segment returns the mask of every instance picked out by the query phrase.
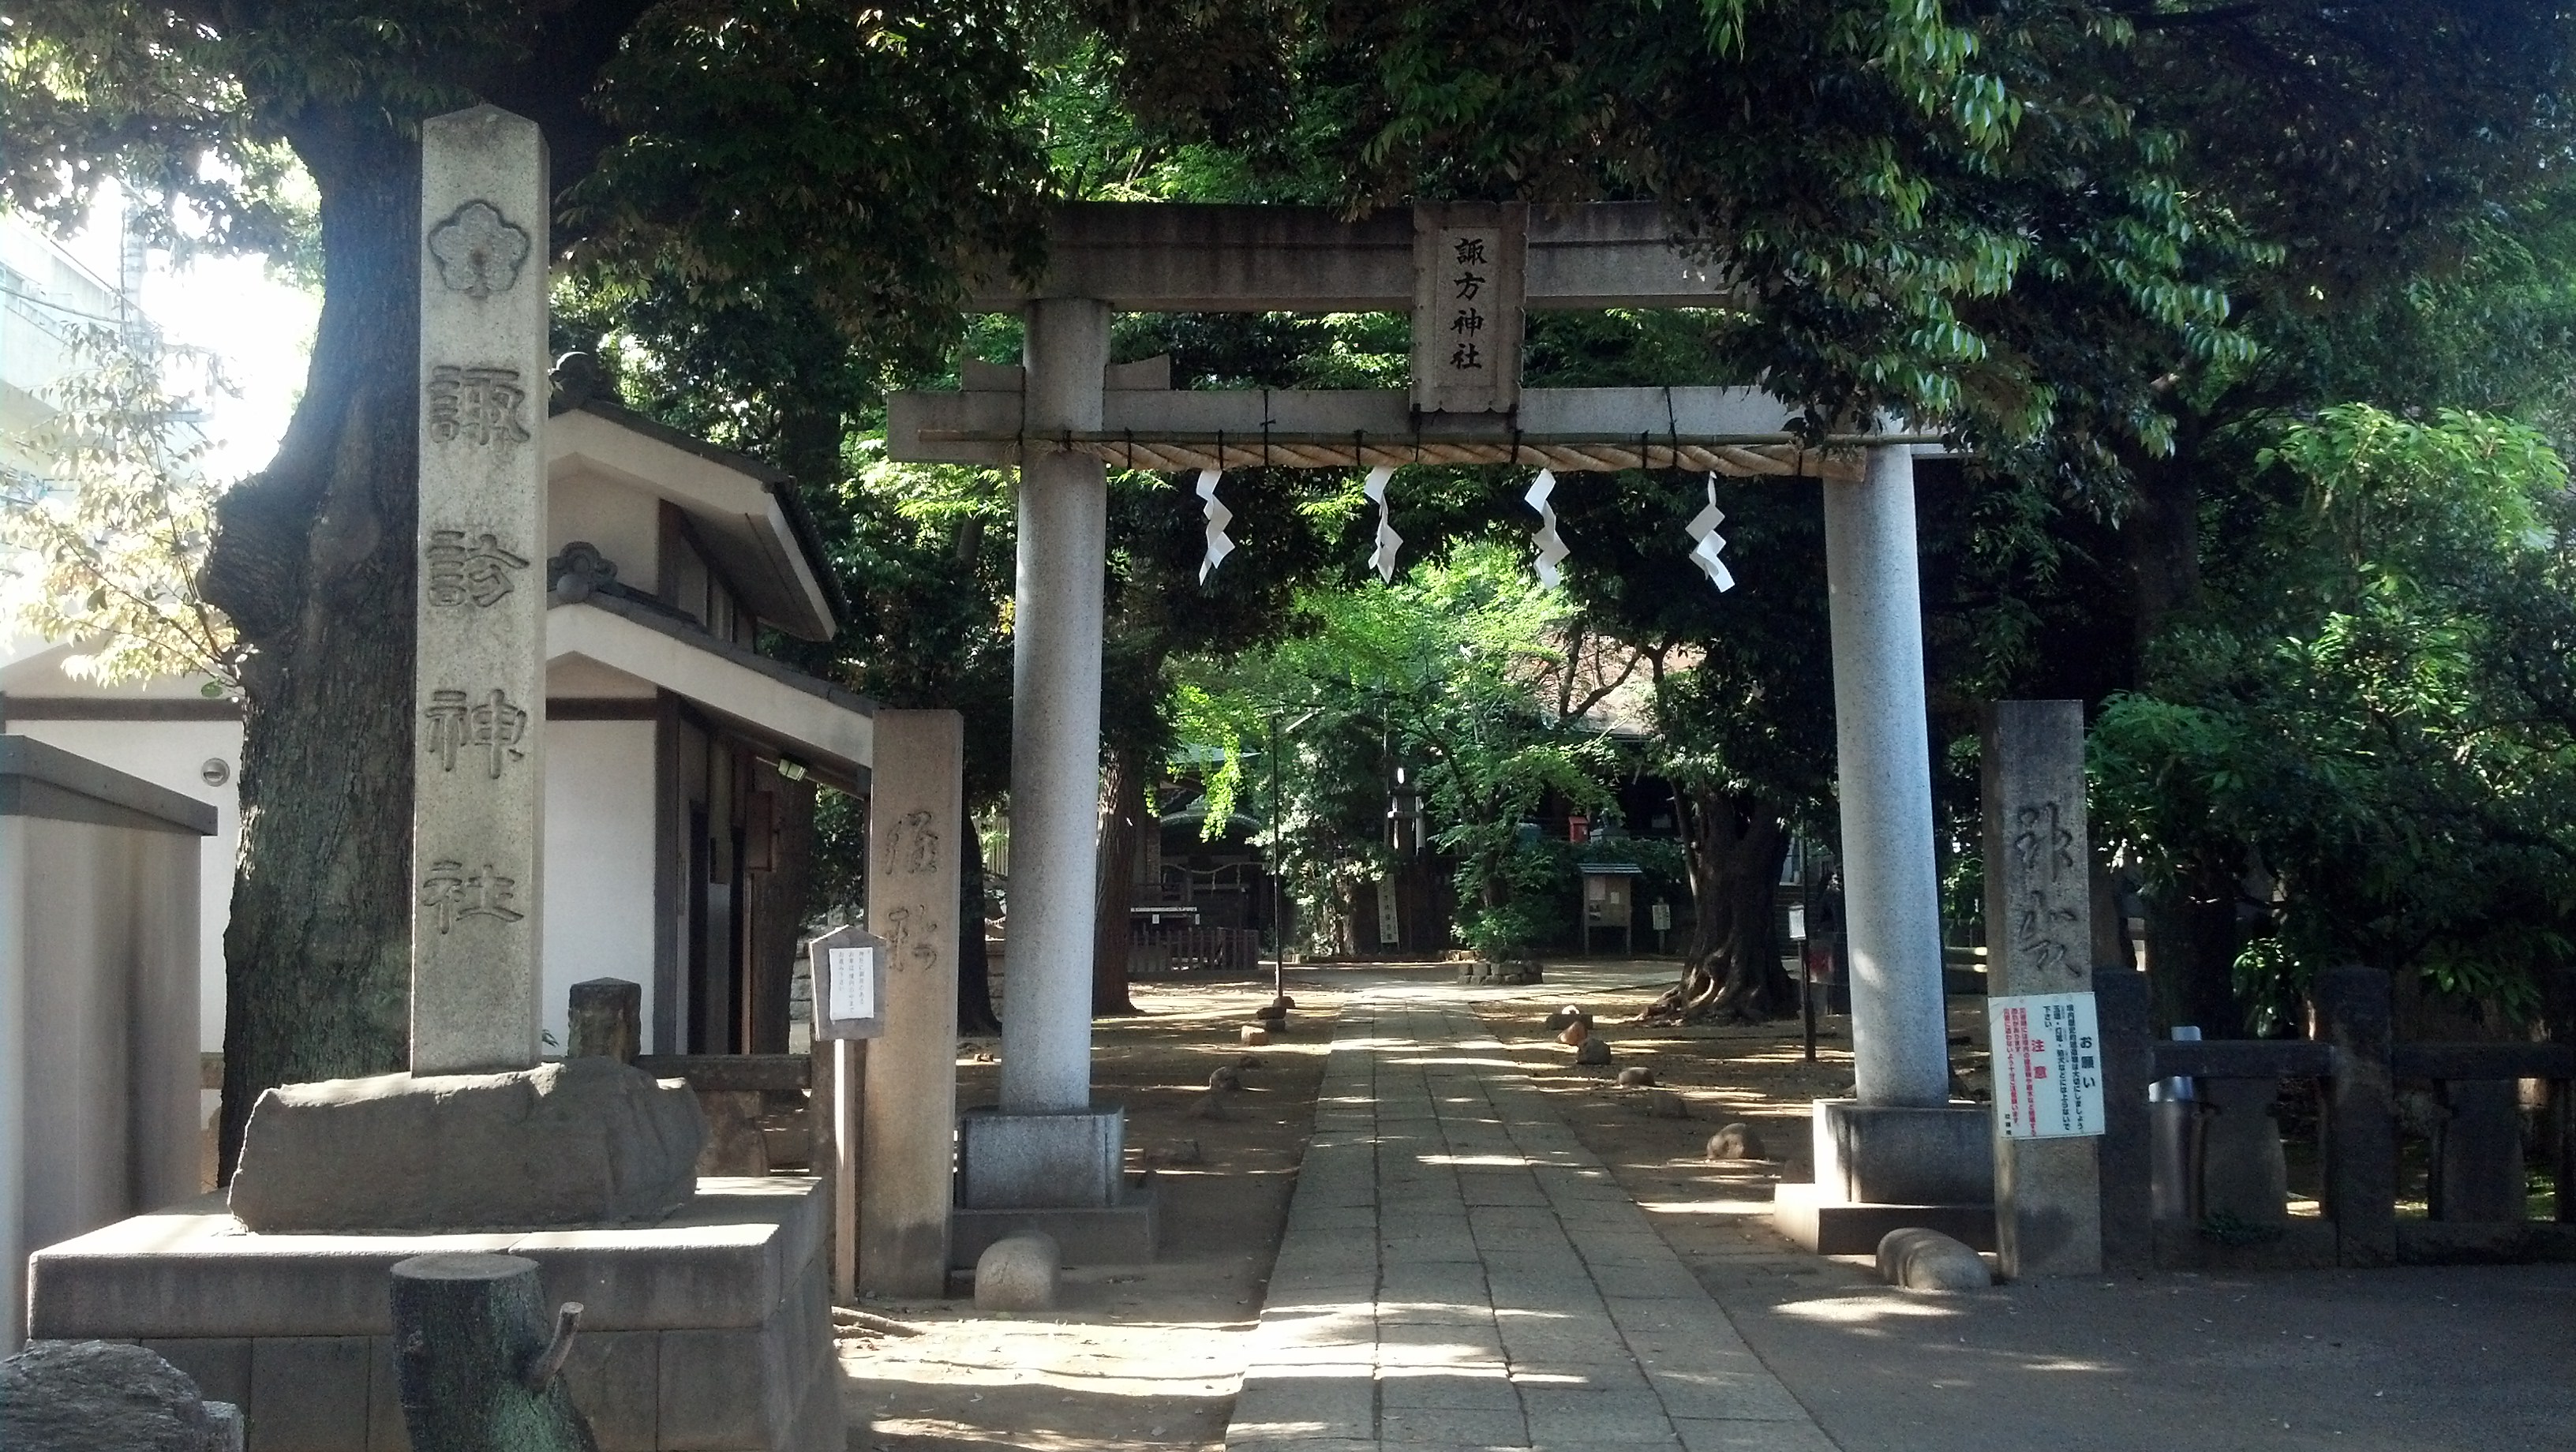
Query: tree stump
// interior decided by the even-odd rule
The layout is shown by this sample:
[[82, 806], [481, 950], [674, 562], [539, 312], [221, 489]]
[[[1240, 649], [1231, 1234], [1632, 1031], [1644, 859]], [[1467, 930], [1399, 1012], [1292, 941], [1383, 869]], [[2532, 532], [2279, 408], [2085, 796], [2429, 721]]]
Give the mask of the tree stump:
[[549, 1337], [535, 1262], [519, 1257], [474, 1252], [415, 1256], [392, 1266], [391, 1305], [397, 1376], [406, 1427], [413, 1452], [598, 1452], [588, 1422], [575, 1410], [559, 1375], [581, 1309], [576, 1302], [562, 1306]]

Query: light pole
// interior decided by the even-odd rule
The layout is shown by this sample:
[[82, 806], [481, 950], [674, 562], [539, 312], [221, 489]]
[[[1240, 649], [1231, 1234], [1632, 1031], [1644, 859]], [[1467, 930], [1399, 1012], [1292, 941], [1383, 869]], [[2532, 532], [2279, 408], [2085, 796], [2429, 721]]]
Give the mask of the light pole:
[[1272, 922], [1274, 942], [1274, 1001], [1286, 998], [1285, 970], [1284, 863], [1283, 777], [1281, 755], [1284, 735], [1302, 727], [1319, 714], [1319, 710], [1309, 710], [1283, 728], [1280, 715], [1274, 712], [1270, 720], [1270, 771], [1272, 791], [1270, 877], [1272, 892]]

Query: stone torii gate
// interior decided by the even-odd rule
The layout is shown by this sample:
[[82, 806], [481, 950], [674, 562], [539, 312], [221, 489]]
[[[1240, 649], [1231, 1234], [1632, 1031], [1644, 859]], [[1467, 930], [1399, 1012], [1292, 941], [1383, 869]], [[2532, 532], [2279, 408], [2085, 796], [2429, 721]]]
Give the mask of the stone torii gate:
[[[1913, 451], [1929, 438], [1889, 431], [1829, 437], [1820, 450], [1791, 433], [1792, 406], [1749, 388], [1522, 389], [1518, 372], [1524, 309], [1715, 307], [1731, 295], [1722, 271], [1695, 257], [1655, 204], [1592, 204], [1553, 217], [1519, 205], [1429, 204], [1349, 221], [1323, 208], [1074, 203], [1053, 215], [1047, 272], [1033, 284], [995, 275], [972, 284], [967, 310], [1018, 312], [1026, 323], [1023, 366], [966, 365], [958, 392], [897, 394], [890, 402], [890, 458], [1018, 466], [1011, 970], [998, 1110], [969, 1112], [962, 1133], [959, 1253], [970, 1254], [970, 1218], [1046, 1211], [1052, 1229], [1084, 1239], [1122, 1214], [1122, 1114], [1091, 1102], [1089, 1028], [1108, 462], [1151, 469], [1509, 464], [1565, 471], [1674, 468], [1823, 479], [1858, 1098], [1827, 1139], [1862, 1155], [1893, 1126], [1949, 1109], [1913, 495]], [[1411, 312], [1414, 380], [1407, 391], [1171, 391], [1167, 361], [1110, 366], [1109, 319], [1114, 312]], [[1971, 1142], [1984, 1158], [1982, 1109]]]

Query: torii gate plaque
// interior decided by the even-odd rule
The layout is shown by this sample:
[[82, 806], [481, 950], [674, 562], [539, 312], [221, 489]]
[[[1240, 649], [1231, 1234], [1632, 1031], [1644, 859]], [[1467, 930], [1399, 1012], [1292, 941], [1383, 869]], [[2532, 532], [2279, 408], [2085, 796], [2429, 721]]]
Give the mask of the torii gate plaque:
[[[966, 367], [959, 392], [896, 394], [890, 402], [890, 458], [1019, 466], [1010, 981], [999, 1110], [969, 1113], [963, 1133], [961, 1213], [1052, 1211], [1059, 1231], [1084, 1235], [1082, 1216], [1120, 1214], [1123, 1116], [1090, 1100], [1089, 1033], [1107, 461], [1154, 469], [1487, 463], [1578, 470], [1680, 468], [1823, 478], [1858, 1091], [1862, 1107], [1917, 1110], [1946, 1106], [1948, 1092], [1912, 488], [1914, 435], [1887, 430], [1803, 440], [1790, 404], [1749, 388], [1521, 389], [1519, 363], [1523, 310], [1706, 307], [1726, 301], [1731, 285], [1649, 204], [1617, 203], [1542, 213], [1514, 205], [1431, 205], [1348, 220], [1322, 208], [1074, 203], [1052, 218], [1048, 270], [1033, 283], [988, 275], [971, 285], [968, 310], [1020, 312], [1027, 326], [1023, 368]], [[1409, 311], [1415, 340], [1411, 391], [1170, 391], [1167, 368], [1107, 365], [1109, 317], [1114, 312]]]

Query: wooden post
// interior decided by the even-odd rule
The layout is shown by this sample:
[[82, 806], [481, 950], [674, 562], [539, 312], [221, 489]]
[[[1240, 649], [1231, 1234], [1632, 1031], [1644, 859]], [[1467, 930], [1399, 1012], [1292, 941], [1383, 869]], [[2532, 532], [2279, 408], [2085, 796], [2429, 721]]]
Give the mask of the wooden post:
[[2336, 1227], [2339, 1265], [2382, 1266], [2396, 1263], [2395, 1204], [2398, 1172], [2391, 1060], [2392, 1006], [2389, 978], [2382, 970], [2346, 965], [2319, 974], [2313, 994], [2325, 1037], [2334, 1049], [2333, 1076], [2328, 1083], [2324, 1123], [2325, 1211]]
[[634, 982], [612, 978], [601, 978], [574, 983], [569, 990], [566, 1057], [613, 1057], [624, 1063], [633, 1063], [640, 1051], [641, 986]]
[[2096, 967], [2092, 978], [2102, 1050], [2105, 1131], [2100, 1143], [2100, 1211], [2105, 1269], [2141, 1271], [2153, 1268], [2151, 1129], [2146, 1094], [2153, 1074], [2149, 987], [2144, 974], [2117, 963]]
[[829, 1109], [832, 1125], [832, 1152], [825, 1171], [830, 1177], [833, 1236], [833, 1297], [836, 1303], [847, 1304], [857, 1300], [859, 1198], [858, 1163], [862, 1150], [861, 1122], [866, 1045], [862, 1040], [838, 1039], [829, 1041], [832, 1064]]
[[391, 1312], [397, 1376], [409, 1444], [417, 1452], [597, 1452], [589, 1424], [573, 1406], [559, 1374], [582, 1308], [571, 1302], [562, 1307], [549, 1336], [535, 1262], [515, 1256], [473, 1253], [419, 1255], [394, 1264], [391, 1271]]

